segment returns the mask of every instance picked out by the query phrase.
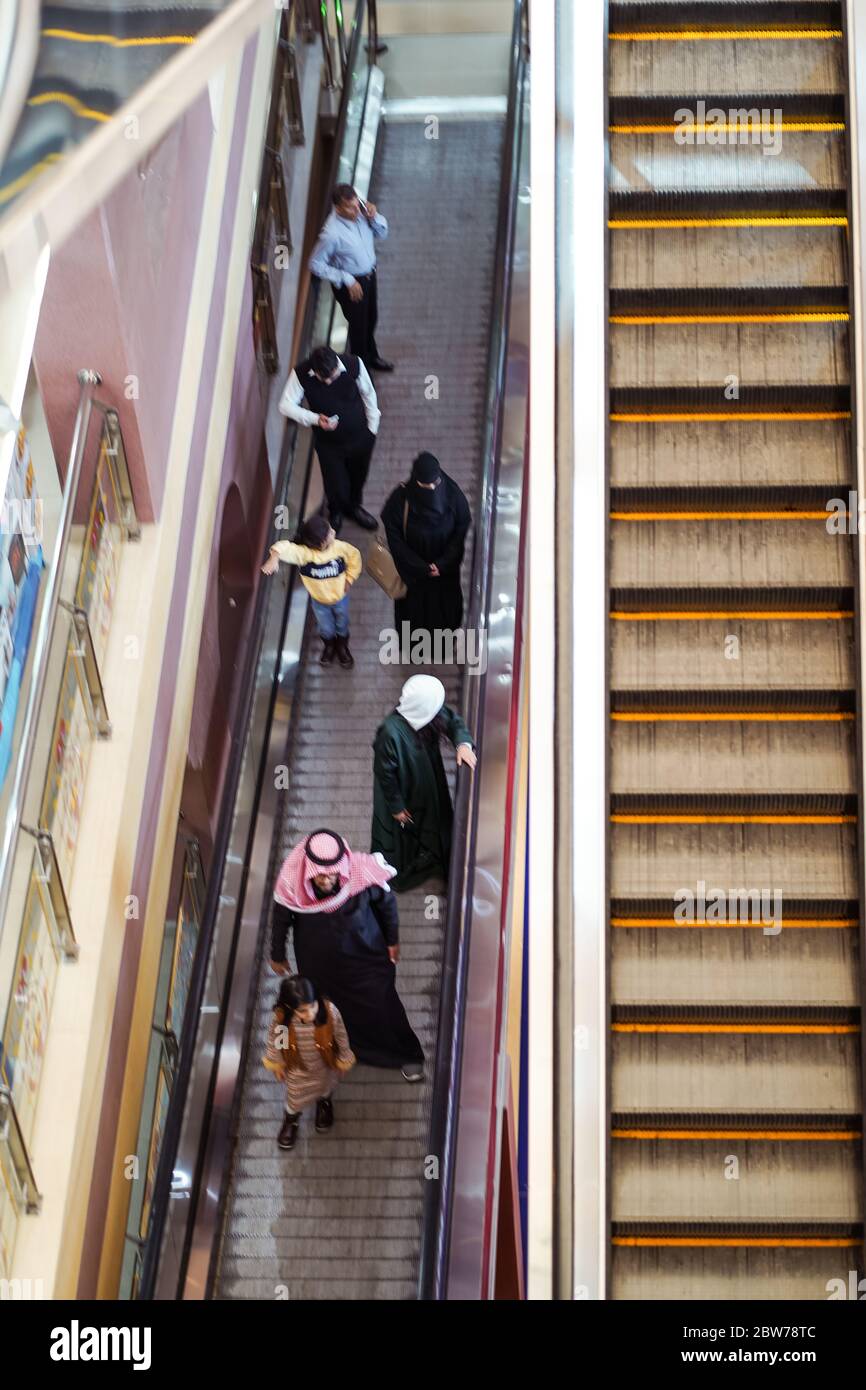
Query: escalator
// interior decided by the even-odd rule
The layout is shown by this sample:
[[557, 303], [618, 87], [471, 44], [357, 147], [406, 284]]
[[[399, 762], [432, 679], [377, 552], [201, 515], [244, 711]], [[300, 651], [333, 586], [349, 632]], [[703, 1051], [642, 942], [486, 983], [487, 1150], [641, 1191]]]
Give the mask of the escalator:
[[857, 551], [847, 525], [828, 525], [834, 503], [857, 485], [851, 421], [852, 323], [845, 7], [837, 3], [621, 3], [609, 8], [610, 676], [610, 1294], [619, 1299], [823, 1299], [836, 1279], [863, 1273], [862, 850]]
[[[394, 1300], [447, 1297], [451, 1213], [462, 1186], [457, 1128], [466, 1001], [472, 978], [473, 910], [490, 895], [471, 890], [479, 822], [493, 822], [499, 847], [497, 894], [507, 894], [506, 830], [500, 801], [496, 822], [489, 789], [511, 775], [519, 711], [490, 730], [486, 723], [521, 659], [515, 607], [521, 581], [522, 432], [519, 477], [509, 456], [516, 391], [508, 379], [518, 179], [523, 155], [527, 61], [525, 5], [516, 3], [507, 103], [452, 103], [432, 140], [411, 101], [378, 108], [380, 85], [366, 36], [365, 5], [357, 5], [346, 59], [347, 76], [326, 185], [347, 176], [388, 215], [392, 232], [380, 251], [379, 342], [398, 369], [375, 380], [383, 418], [364, 500], [376, 513], [423, 448], [436, 454], [467, 495], [475, 519], [465, 563], [466, 626], [489, 637], [480, 673], [455, 665], [395, 666], [381, 660], [383, 630], [393, 627], [393, 604], [365, 577], [352, 592], [351, 638], [355, 670], [322, 669], [304, 592], [287, 566], [258, 592], [240, 735], [235, 745], [211, 882], [172, 1100], [155, 1183], [139, 1298]], [[334, 1130], [324, 1136], [302, 1123], [297, 1149], [286, 1155], [276, 1145], [284, 1097], [260, 1061], [278, 982], [268, 966], [272, 880], [288, 848], [317, 826], [330, 825], [359, 850], [369, 845], [372, 804], [372, 739], [408, 676], [421, 669], [442, 677], [448, 702], [463, 710], [480, 748], [478, 775], [449, 768], [455, 797], [455, 835], [450, 878], [401, 895], [398, 989], [428, 1058], [424, 1085], [408, 1086], [399, 1073], [357, 1066], [339, 1087]], [[287, 430], [277, 489], [295, 519], [318, 503], [310, 440], [292, 427]], [[327, 288], [312, 283], [297, 356], [323, 340], [342, 348], [343, 321]], [[366, 551], [368, 535], [348, 521], [340, 535]], [[503, 554], [512, 558], [509, 579], [498, 581]], [[514, 539], [516, 501], [519, 542], [511, 555], [502, 538]]]

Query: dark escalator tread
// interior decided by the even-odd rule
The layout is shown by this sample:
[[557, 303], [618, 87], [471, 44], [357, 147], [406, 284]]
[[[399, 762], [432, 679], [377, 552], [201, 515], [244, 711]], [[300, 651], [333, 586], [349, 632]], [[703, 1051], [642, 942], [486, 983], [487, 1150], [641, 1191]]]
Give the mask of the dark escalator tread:
[[[396, 1071], [357, 1066], [335, 1092], [335, 1128], [316, 1135], [310, 1114], [303, 1116], [296, 1149], [287, 1155], [276, 1147], [284, 1093], [261, 1066], [261, 1053], [278, 981], [262, 963], [230, 1181], [216, 1298], [274, 1298], [277, 1284], [293, 1299], [404, 1301], [415, 1297], [418, 1267], [445, 904], [443, 883], [434, 881], [400, 897], [401, 951], [396, 984], [427, 1056], [427, 1080], [410, 1087]], [[371, 197], [392, 219], [392, 234], [381, 250], [378, 336], [381, 350], [398, 362], [394, 375], [375, 379], [383, 420], [364, 499], [377, 514], [391, 490], [407, 477], [412, 458], [424, 447], [437, 455], [476, 509], [484, 431], [484, 407], [503, 126], [501, 121], [449, 122], [447, 139], [430, 143], [420, 138], [421, 124], [396, 122], [380, 131]], [[287, 758], [290, 781], [274, 850], [277, 862], [300, 837], [316, 825], [332, 825], [358, 850], [368, 849], [372, 808], [372, 743], [376, 727], [396, 702], [403, 682], [419, 669], [380, 662], [381, 632], [393, 626], [393, 604], [369, 578], [363, 576], [350, 595], [354, 671], [323, 669], [317, 663], [319, 643], [308, 630]], [[447, 410], [412, 386], [435, 372]], [[440, 670], [450, 703], [460, 701], [461, 672]], [[348, 522], [342, 536], [365, 551], [368, 535]]]

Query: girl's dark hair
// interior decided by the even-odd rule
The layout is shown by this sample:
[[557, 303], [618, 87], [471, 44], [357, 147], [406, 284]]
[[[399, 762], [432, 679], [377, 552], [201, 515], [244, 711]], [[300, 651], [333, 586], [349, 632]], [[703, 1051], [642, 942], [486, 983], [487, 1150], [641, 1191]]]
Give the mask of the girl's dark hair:
[[331, 527], [329, 519], [320, 513], [315, 513], [301, 524], [297, 536], [298, 543], [305, 545], [313, 549], [323, 549]]
[[317, 1002], [318, 1008], [315, 1024], [320, 1027], [328, 1019], [324, 998], [318, 994], [315, 987], [309, 979], [297, 975], [282, 979], [279, 989], [276, 1005], [283, 1010], [285, 1026], [290, 1025], [295, 1012], [300, 1006]]

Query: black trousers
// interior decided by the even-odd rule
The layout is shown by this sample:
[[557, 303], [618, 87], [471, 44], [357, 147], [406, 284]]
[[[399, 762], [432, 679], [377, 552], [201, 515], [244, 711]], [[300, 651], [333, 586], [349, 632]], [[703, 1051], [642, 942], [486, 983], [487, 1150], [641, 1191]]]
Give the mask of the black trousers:
[[375, 268], [368, 276], [357, 277], [363, 291], [363, 298], [355, 303], [351, 300], [347, 286], [334, 287], [334, 295], [348, 321], [348, 346], [350, 353], [360, 357], [367, 368], [379, 355], [375, 340], [375, 331], [378, 316], [376, 272]]
[[329, 511], [332, 516], [336, 513], [350, 515], [362, 505], [363, 493], [376, 437], [366, 430], [362, 439], [352, 438], [343, 444], [317, 430], [316, 451], [319, 459]]

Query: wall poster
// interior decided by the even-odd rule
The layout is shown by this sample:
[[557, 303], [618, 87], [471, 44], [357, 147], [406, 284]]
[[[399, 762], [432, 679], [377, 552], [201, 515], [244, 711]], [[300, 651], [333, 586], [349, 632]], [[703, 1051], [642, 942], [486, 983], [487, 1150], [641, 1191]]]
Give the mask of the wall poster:
[[35, 1125], [39, 1089], [60, 962], [60, 953], [54, 936], [50, 907], [38, 876], [39, 860], [35, 853], [21, 930], [11, 993], [4, 1028], [0, 1061], [0, 1079], [10, 1091], [24, 1142], [30, 1146]]
[[86, 612], [97, 663], [101, 668], [105, 659], [119, 569], [123, 531], [120, 521], [121, 509], [107, 447], [107, 437], [103, 431], [75, 603]]
[[69, 892], [80, 824], [92, 736], [81, 681], [79, 664], [73, 653], [68, 652], [66, 661], [56, 716], [40, 819], [42, 827], [51, 833], [63, 885]]

